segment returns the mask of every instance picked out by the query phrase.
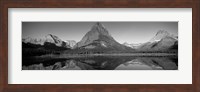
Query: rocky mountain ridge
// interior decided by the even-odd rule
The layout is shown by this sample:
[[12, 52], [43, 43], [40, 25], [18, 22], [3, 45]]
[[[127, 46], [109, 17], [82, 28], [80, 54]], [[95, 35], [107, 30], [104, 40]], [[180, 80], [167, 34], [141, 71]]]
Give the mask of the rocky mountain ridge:
[[147, 42], [134, 45], [136, 44], [133, 44], [125, 43], [123, 44], [134, 49], [136, 49], [140, 51], [159, 51], [168, 50], [174, 48], [178, 48], [178, 37], [173, 35], [174, 34], [170, 34], [169, 32], [163, 30], [159, 30], [152, 39], [151, 39]]
[[132, 49], [130, 48], [125, 46], [119, 43], [110, 35], [108, 31], [101, 23], [98, 22], [94, 24], [94, 25], [89, 32], [87, 32], [85, 36], [76, 44], [75, 48], [90, 49], [110, 49], [118, 51], [128, 50]]
[[73, 48], [73, 47], [76, 43], [76, 41], [72, 40], [68, 40], [64, 41], [59, 38], [58, 36], [50, 34], [47, 35], [43, 38], [33, 38], [29, 37], [25, 38], [22, 39], [22, 42], [27, 43], [39, 45], [44, 45], [45, 43], [49, 43], [54, 44], [59, 47], [69, 48]]

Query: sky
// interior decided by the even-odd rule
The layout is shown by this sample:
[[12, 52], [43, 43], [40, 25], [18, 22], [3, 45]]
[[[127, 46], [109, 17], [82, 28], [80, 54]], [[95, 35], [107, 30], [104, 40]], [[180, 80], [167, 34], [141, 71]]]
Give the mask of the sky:
[[[163, 30], [167, 31], [172, 34], [177, 35], [178, 35], [178, 22], [99, 22], [103, 24], [105, 28], [109, 31], [109, 33], [114, 39], [120, 43], [125, 43], [123, 42], [132, 43], [143, 43], [148, 41], [156, 35], [156, 34], [159, 30]], [[67, 40], [75, 40], [76, 42], [80, 41], [87, 32], [91, 30], [92, 26], [97, 22], [22, 22], [22, 38], [28, 38], [26, 37], [37, 38], [44, 38], [46, 35], [51, 34], [58, 36], [58, 37], [64, 41]]]

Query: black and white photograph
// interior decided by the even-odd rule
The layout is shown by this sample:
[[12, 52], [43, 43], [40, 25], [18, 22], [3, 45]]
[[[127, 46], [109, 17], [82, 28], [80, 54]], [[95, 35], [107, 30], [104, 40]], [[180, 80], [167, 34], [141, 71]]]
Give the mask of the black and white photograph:
[[81, 21], [79, 22], [22, 22], [22, 70], [178, 70], [178, 22], [134, 22], [112, 21], [97, 21], [87, 22]]

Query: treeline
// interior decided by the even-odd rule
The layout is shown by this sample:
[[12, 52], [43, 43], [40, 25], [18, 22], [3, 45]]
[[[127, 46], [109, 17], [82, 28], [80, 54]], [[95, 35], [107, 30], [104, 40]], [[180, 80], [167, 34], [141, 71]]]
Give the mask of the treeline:
[[63, 51], [65, 50], [69, 50], [69, 48], [59, 47], [54, 44], [47, 42], [44, 43], [44, 45], [35, 44], [27, 43], [22, 42], [22, 55], [25, 56], [38, 56], [48, 54], [59, 54]]
[[115, 48], [101, 48], [101, 47], [93, 49], [87, 49], [83, 48], [71, 49], [64, 47], [59, 47], [54, 44], [47, 42], [44, 43], [44, 45], [39, 45], [35, 44], [27, 43], [22, 42], [22, 55], [25, 56], [39, 56], [47, 54], [58, 54], [56, 55], [63, 54], [82, 54], [80, 55], [85, 54], [112, 54], [129, 53], [173, 53], [178, 54], [178, 50], [177, 46], [175, 46], [169, 49], [165, 50], [132, 50], [134, 49], [130, 50], [122, 50]]
[[158, 51], [139, 51], [135, 50], [127, 51], [120, 50], [122, 51], [118, 50], [106, 49], [72, 49], [74, 50], [70, 50], [63, 52], [66, 54], [113, 54], [128, 53], [178, 53], [178, 50], [164, 50], [160, 51], [162, 50]]

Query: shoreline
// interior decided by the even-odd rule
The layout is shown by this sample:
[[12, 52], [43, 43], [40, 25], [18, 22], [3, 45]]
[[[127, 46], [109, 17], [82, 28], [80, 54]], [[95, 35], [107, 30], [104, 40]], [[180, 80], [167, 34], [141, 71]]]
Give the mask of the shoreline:
[[106, 56], [118, 57], [122, 56], [126, 56], [141, 57], [164, 57], [177, 56], [178, 58], [178, 53], [116, 53], [112, 54], [62, 54], [58, 55], [54, 54], [50, 54], [38, 56], [34, 56], [37, 58], [72, 58], [87, 57], [92, 57], [103, 56], [107, 57]]

